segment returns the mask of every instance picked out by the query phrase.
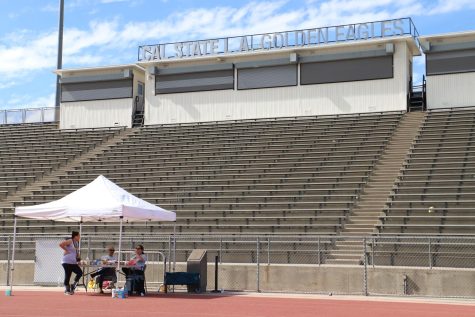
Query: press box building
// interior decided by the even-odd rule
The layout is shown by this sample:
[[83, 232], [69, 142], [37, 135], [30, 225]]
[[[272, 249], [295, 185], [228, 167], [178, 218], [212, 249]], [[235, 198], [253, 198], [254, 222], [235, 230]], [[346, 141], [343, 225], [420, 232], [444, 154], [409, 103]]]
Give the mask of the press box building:
[[427, 108], [467, 106], [474, 97], [474, 89], [469, 86], [475, 82], [475, 32], [419, 37], [411, 18], [390, 20], [284, 32], [280, 32], [196, 41], [139, 46], [137, 63], [126, 65], [57, 70], [61, 78], [60, 127], [64, 129], [121, 126], [131, 127], [134, 121], [147, 125], [284, 117], [347, 114], [406, 110], [411, 101], [413, 56], [421, 56], [421, 46], [427, 58]]

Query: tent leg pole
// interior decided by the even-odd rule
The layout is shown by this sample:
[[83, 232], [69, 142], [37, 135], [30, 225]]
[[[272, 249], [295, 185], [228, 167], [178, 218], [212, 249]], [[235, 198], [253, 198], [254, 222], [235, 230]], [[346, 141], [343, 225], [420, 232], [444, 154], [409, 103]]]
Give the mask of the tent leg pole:
[[81, 248], [82, 232], [82, 217], [79, 223], [79, 234], [81, 238], [79, 241], [78, 247], [79, 253], [80, 256], [81, 254]]
[[18, 217], [14, 216], [14, 223], [13, 242], [12, 251], [11, 268], [9, 285], [10, 287], [10, 294], [12, 294], [13, 284], [14, 267], [15, 261], [15, 253], [16, 247], [15, 249], [16, 241], [17, 222], [17, 218]]
[[121, 215], [120, 220], [119, 241], [118, 251], [118, 255], [117, 259], [118, 259], [117, 263], [117, 267], [116, 271], [117, 279], [116, 289], [118, 289], [119, 282], [120, 278], [120, 265], [122, 245], [122, 240], [123, 222], [123, 218]]
[[176, 264], [176, 221], [174, 224], [173, 242], [173, 272], [175, 272]]

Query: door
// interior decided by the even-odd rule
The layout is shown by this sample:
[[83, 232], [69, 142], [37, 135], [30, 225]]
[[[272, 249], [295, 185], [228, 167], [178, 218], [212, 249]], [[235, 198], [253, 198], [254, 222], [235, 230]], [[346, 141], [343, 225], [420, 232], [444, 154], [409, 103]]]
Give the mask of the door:
[[138, 82], [137, 90], [136, 103], [136, 111], [144, 111], [144, 92], [145, 86], [143, 82]]

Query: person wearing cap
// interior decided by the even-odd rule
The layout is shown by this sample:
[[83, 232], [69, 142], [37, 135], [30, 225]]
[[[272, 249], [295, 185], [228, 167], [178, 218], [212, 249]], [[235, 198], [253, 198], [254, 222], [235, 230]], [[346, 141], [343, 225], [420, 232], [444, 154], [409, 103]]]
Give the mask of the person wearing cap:
[[[104, 280], [112, 280], [112, 282], [116, 282], [116, 275], [114, 267], [104, 267], [92, 274], [91, 273], [91, 278], [96, 278], [96, 283], [97, 283], [99, 287], [100, 293], [104, 293], [103, 290], [103, 284]], [[101, 257], [102, 264], [107, 265], [107, 264], [111, 264], [117, 261], [116, 257], [114, 256], [115, 250], [112, 246], [108, 248], [108, 254]]]

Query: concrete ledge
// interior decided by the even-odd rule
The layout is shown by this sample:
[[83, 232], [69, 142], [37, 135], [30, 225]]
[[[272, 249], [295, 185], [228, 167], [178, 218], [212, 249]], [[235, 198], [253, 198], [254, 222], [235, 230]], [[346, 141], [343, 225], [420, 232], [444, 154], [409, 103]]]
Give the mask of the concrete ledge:
[[[475, 270], [471, 269], [440, 268], [434, 269], [407, 267], [368, 267], [367, 274], [368, 295], [375, 295], [453, 297], [460, 297], [475, 298]], [[364, 295], [364, 266], [332, 266], [324, 265], [320, 266], [308, 265], [270, 265], [262, 264], [259, 270], [259, 291], [268, 292], [309, 293], [357, 295]], [[230, 291], [257, 291], [257, 264], [220, 264], [219, 269], [219, 283], [218, 288]], [[21, 261], [16, 263], [14, 285], [33, 285], [34, 261]], [[158, 289], [157, 283], [163, 282], [163, 263], [148, 263], [146, 275], [149, 288], [153, 291]], [[208, 290], [214, 289], [214, 264], [208, 264]], [[0, 285], [6, 285], [6, 262], [0, 262]], [[177, 262], [176, 271], [186, 271], [186, 264]]]

